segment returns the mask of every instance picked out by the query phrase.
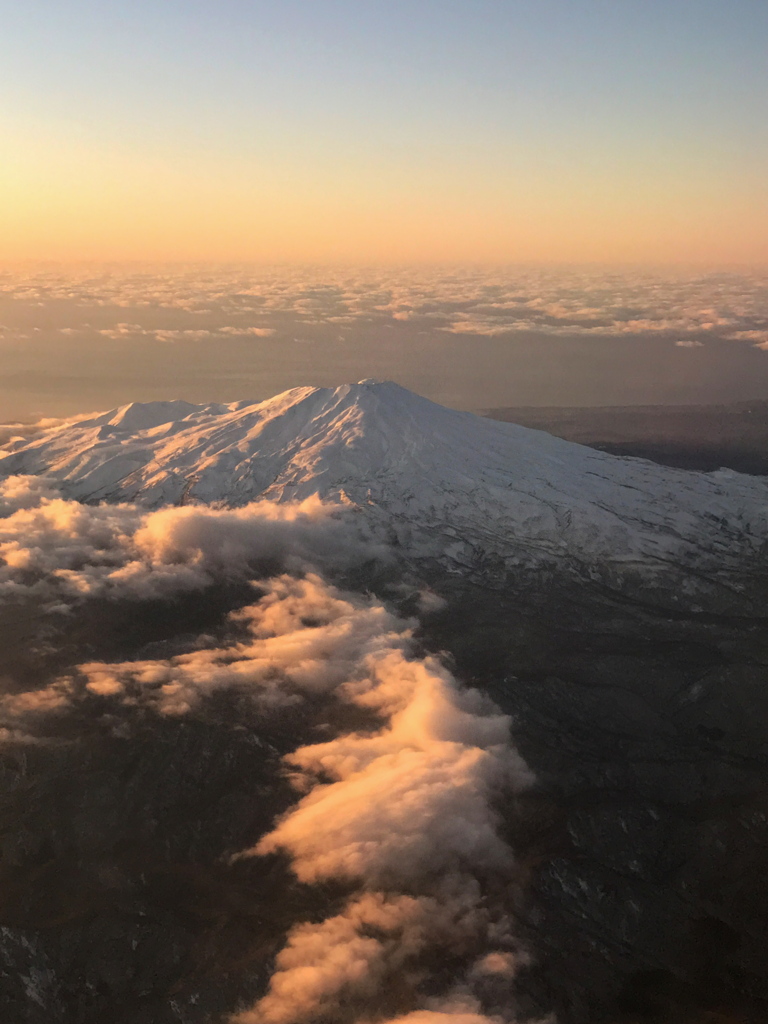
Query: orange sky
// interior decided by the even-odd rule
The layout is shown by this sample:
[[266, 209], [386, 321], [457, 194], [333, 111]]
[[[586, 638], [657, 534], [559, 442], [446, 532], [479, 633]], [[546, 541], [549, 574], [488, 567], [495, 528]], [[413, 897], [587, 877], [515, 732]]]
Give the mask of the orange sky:
[[365, 5], [367, 14], [337, 0], [314, 5], [292, 0], [280, 14], [260, 2], [201, 3], [162, 12], [142, 0], [121, 20], [88, 0], [76, 0], [65, 19], [43, 0], [32, 0], [29, 11], [13, 13], [0, 46], [9, 86], [0, 119], [6, 157], [0, 166], [0, 260], [246, 260], [276, 262], [590, 261], [644, 263], [768, 264], [768, 139], [760, 97], [768, 86], [765, 61], [755, 59], [768, 36], [766, 9], [744, 0], [728, 18], [709, 0], [697, 5], [698, 21], [651, 0], [642, 16], [625, 6], [543, 0], [538, 15], [526, 3], [458, 5], [450, 13], [429, 0], [407, 21], [400, 5]]

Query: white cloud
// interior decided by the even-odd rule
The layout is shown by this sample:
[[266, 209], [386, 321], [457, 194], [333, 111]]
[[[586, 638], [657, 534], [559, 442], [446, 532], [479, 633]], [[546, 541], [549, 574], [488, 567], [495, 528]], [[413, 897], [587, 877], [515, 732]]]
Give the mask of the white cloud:
[[[235, 1018], [241, 1024], [303, 1024], [357, 1006], [361, 1020], [372, 1006], [385, 1006], [396, 981], [400, 999], [391, 1010], [414, 1010], [447, 1023], [487, 1021], [480, 1008], [488, 977], [511, 979], [525, 960], [503, 892], [511, 885], [516, 867], [513, 852], [500, 833], [499, 801], [530, 785], [532, 776], [510, 742], [509, 719], [479, 692], [463, 689], [439, 659], [415, 656], [410, 622], [400, 619], [374, 599], [342, 592], [312, 573], [299, 578], [287, 575], [258, 581], [259, 599], [231, 614], [231, 625], [244, 633], [222, 647], [206, 637], [186, 653], [163, 659], [87, 663], [40, 691], [13, 695], [0, 702], [0, 722], [9, 734], [29, 734], [30, 720], [58, 714], [83, 697], [108, 699], [110, 716], [119, 702], [144, 705], [168, 716], [194, 713], [210, 695], [223, 688], [237, 691], [265, 715], [308, 700], [326, 702], [330, 723], [340, 702], [371, 716], [368, 729], [301, 746], [285, 759], [299, 791], [296, 805], [243, 858], [286, 852], [298, 878], [307, 884], [343, 879], [354, 889], [344, 906], [321, 922], [296, 924], [276, 960], [270, 986], [263, 998]], [[465, 964], [464, 974], [438, 1000], [425, 994], [434, 964], [447, 955]], [[142, 541], [160, 558], [188, 557], [185, 537], [162, 525]], [[215, 562], [221, 553], [217, 543], [196, 547]], [[80, 544], [83, 532], [76, 522], [73, 535]]]
[[27, 422], [0, 423], [0, 450], [14, 441], [26, 439], [48, 430], [71, 425], [85, 419], [90, 418], [95, 414], [91, 412], [63, 418], [45, 417], [35, 421]]
[[205, 647], [168, 660], [116, 663], [89, 663], [79, 666], [79, 673], [90, 693], [116, 695], [153, 704], [163, 714], [184, 714], [208, 695], [220, 689], [240, 689], [264, 708], [286, 706], [301, 700], [304, 694], [329, 694], [358, 673], [363, 660], [381, 649], [391, 651], [409, 643], [408, 625], [397, 620], [381, 604], [338, 593], [313, 573], [299, 580], [285, 575], [258, 584], [265, 593], [257, 602], [231, 614], [231, 620], [246, 629], [247, 638], [227, 647]]
[[734, 340], [752, 342], [755, 347], [762, 349], [768, 349], [768, 330], [746, 330], [730, 333], [729, 337]]
[[133, 599], [162, 598], [180, 592], [204, 589], [218, 578], [242, 578], [265, 568], [294, 571], [331, 565], [342, 567], [387, 555], [384, 549], [370, 541], [363, 523], [343, 506], [311, 498], [299, 503], [256, 502], [235, 511], [194, 505], [146, 512], [133, 505], [88, 506], [62, 499], [44, 479], [33, 477], [10, 477], [0, 482], [0, 565], [0, 598], [26, 595], [56, 603], [102, 594], [108, 597]]
[[457, 334], [471, 334], [482, 335], [491, 337], [506, 334], [515, 329], [520, 329], [508, 324], [483, 322], [478, 320], [463, 320], [453, 322], [449, 327], [439, 328], [440, 330]]
[[388, 715], [388, 728], [372, 736], [351, 736], [297, 750], [288, 760], [303, 772], [332, 778], [334, 782], [316, 787], [255, 851], [263, 853], [282, 848], [290, 851], [298, 878], [308, 882], [330, 877], [364, 878], [371, 885], [390, 885], [405, 873], [411, 879], [462, 869], [470, 865], [502, 870], [510, 864], [510, 852], [496, 833], [497, 820], [489, 811], [492, 795], [508, 786], [512, 779], [527, 777], [524, 768], [508, 749], [508, 720], [491, 710], [480, 708], [478, 694], [459, 693], [449, 673], [435, 661], [409, 661], [397, 650], [369, 659], [365, 678], [348, 686], [350, 700]]
[[223, 327], [218, 330], [219, 334], [234, 336], [245, 336], [268, 337], [273, 336], [276, 332], [274, 328], [262, 327]]

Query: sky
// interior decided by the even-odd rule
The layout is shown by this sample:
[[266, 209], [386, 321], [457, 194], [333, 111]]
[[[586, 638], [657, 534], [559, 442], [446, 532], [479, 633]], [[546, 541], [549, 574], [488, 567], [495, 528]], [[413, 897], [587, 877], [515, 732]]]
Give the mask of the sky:
[[765, 111], [768, 94], [768, 7], [763, 0], [354, 0], [67, 0], [0, 0], [0, 122], [5, 157], [0, 164], [0, 261], [252, 261], [260, 263], [366, 264], [475, 263], [768, 264], [768, 134]]

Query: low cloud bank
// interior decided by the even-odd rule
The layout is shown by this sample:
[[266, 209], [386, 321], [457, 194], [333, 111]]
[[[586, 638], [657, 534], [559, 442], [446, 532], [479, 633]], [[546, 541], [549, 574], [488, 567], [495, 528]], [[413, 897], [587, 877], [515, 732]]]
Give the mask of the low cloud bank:
[[256, 502], [234, 511], [198, 506], [167, 508], [149, 513], [129, 504], [89, 506], [63, 499], [52, 485], [41, 478], [15, 476], [0, 482], [0, 598], [29, 597], [66, 602], [101, 595], [138, 600], [166, 598], [178, 592], [202, 590], [221, 578], [246, 578], [255, 571], [295, 572], [324, 567], [346, 568], [371, 558], [385, 558], [387, 553], [370, 539], [361, 520], [345, 506], [311, 498], [299, 503]]
[[260, 840], [237, 858], [286, 856], [297, 879], [306, 885], [342, 884], [349, 895], [322, 920], [303, 921], [290, 928], [264, 996], [232, 1017], [233, 1024], [300, 1024], [332, 1020], [344, 1024], [509, 1024], [515, 1017], [514, 978], [528, 958], [516, 934], [517, 867], [504, 829], [514, 817], [514, 795], [530, 785], [532, 776], [511, 743], [508, 718], [483, 694], [462, 688], [439, 658], [419, 656], [413, 637], [415, 622], [402, 619], [372, 597], [338, 590], [317, 570], [383, 555], [361, 532], [351, 511], [314, 500], [291, 506], [259, 503], [234, 511], [192, 506], [147, 513], [129, 505], [85, 506], [62, 499], [44, 480], [16, 477], [0, 485], [4, 516], [0, 521], [0, 595], [42, 596], [54, 609], [72, 607], [85, 595], [140, 600], [201, 588], [233, 574], [247, 581], [261, 562], [270, 574], [254, 581], [254, 601], [230, 613], [224, 641], [202, 636], [172, 657], [85, 662], [40, 690], [6, 695], [0, 702], [2, 736], [35, 736], [34, 721], [63, 714], [85, 700], [116, 724], [121, 707], [142, 707], [167, 717], [202, 713], [209, 699], [224, 689], [253, 704], [252, 722], [304, 706], [320, 709], [320, 715], [297, 715], [295, 723], [315, 722], [311, 736], [298, 734], [284, 767], [296, 785], [297, 802]]
[[407, 644], [411, 636], [406, 624], [392, 616], [382, 605], [336, 591], [313, 574], [299, 580], [286, 575], [257, 584], [264, 595], [255, 603], [230, 613], [229, 621], [244, 628], [246, 637], [226, 646], [209, 646], [167, 659], [111, 663], [96, 662], [80, 665], [78, 677], [92, 694], [150, 703], [163, 714], [184, 714], [218, 689], [240, 689], [265, 710], [293, 705], [310, 695], [321, 696], [330, 694], [354, 677], [361, 662], [383, 650], [389, 653]]
[[[85, 664], [58, 686], [122, 701], [149, 703], [165, 714], [186, 715], [219, 688], [237, 689], [266, 712], [322, 697], [329, 701], [329, 726], [339, 705], [356, 706], [373, 721], [369, 729], [344, 733], [324, 742], [299, 746], [285, 761], [302, 797], [271, 831], [241, 857], [287, 854], [297, 879], [308, 885], [342, 880], [354, 889], [343, 908], [322, 921], [296, 924], [278, 956], [267, 994], [232, 1019], [239, 1024], [292, 1024], [329, 1019], [352, 1022], [385, 1019], [405, 1010], [409, 1022], [466, 1024], [509, 1019], [514, 975], [527, 958], [516, 937], [509, 893], [514, 890], [515, 858], [501, 831], [499, 804], [530, 784], [532, 776], [510, 742], [509, 720], [481, 693], [462, 689], [439, 659], [414, 656], [411, 623], [398, 618], [375, 600], [339, 591], [314, 574], [299, 578], [285, 575], [258, 583], [261, 599], [231, 614], [232, 621], [245, 629], [246, 638], [227, 646], [211, 646], [167, 659]], [[434, 995], [435, 979], [447, 959], [456, 969], [442, 996]], [[488, 999], [507, 1008], [501, 1018], [483, 1013]]]
[[[0, 281], [0, 292], [9, 302], [54, 306], [63, 320], [58, 330], [68, 336], [95, 333], [110, 340], [207, 343], [223, 336], [258, 339], [326, 326], [351, 334], [359, 324], [389, 326], [415, 321], [423, 329], [489, 337], [526, 331], [556, 335], [612, 336], [626, 334], [701, 335], [764, 346], [768, 335], [765, 302], [766, 273], [759, 270], [744, 273], [638, 271], [598, 268], [455, 267], [439, 269], [265, 268], [247, 271], [217, 266], [190, 268], [134, 268], [125, 266], [98, 273], [74, 269], [56, 277], [34, 268], [18, 268]], [[101, 323], [104, 309], [130, 310], [142, 323], [119, 321], [97, 329], [90, 324], [93, 310]], [[28, 333], [0, 326], [0, 333], [28, 340]], [[176, 315], [171, 327], [166, 314], [159, 326], [157, 308]]]
[[[424, 1020], [486, 1021], [480, 1011], [486, 973], [503, 973], [506, 1017], [514, 1000], [510, 982], [525, 957], [515, 937], [513, 918], [503, 898], [492, 899], [515, 874], [514, 854], [500, 834], [501, 819], [494, 805], [530, 783], [531, 776], [509, 741], [509, 720], [478, 692], [461, 690], [447, 669], [433, 658], [411, 660], [401, 648], [364, 656], [357, 674], [336, 691], [342, 699], [375, 711], [384, 724], [378, 732], [345, 734], [327, 742], [301, 747], [286, 759], [309, 791], [250, 854], [288, 853], [297, 878], [309, 884], [341, 878], [360, 887], [340, 913], [320, 923], [294, 927], [277, 959], [269, 991], [256, 1005], [235, 1017], [236, 1024], [293, 1024], [320, 1019], [358, 1020], [381, 1019], [371, 1008], [394, 1005], [428, 1014]], [[458, 973], [442, 995], [425, 998], [441, 962], [452, 959]]]
[[79, 415], [62, 418], [47, 417], [31, 422], [0, 423], [0, 450], [11, 442], [31, 438], [41, 433], [55, 428], [66, 427], [93, 416], [93, 413], [85, 413]]

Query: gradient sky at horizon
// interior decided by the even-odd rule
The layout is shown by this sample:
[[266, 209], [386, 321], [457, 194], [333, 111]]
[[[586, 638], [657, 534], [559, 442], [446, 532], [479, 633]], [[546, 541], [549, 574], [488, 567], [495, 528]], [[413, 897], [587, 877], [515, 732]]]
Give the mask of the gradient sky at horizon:
[[594, 261], [632, 263], [768, 264], [768, 133], [766, 129], [768, 5], [758, 0], [420, 0], [284, 0], [279, 5], [255, 0], [68, 0], [29, 0], [23, 5], [1, 0], [0, 121], [7, 156], [0, 166], [0, 260], [250, 260], [268, 262]]

